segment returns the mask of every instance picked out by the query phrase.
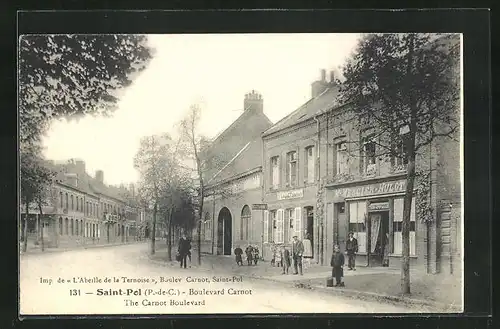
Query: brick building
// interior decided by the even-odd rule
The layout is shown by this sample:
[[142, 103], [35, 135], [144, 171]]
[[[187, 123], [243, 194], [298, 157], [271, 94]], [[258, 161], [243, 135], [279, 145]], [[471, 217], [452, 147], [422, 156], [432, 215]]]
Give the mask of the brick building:
[[257, 245], [260, 249], [262, 242], [262, 211], [252, 210], [252, 204], [262, 204], [262, 142], [260, 137], [263, 131], [270, 127], [272, 123], [263, 112], [263, 97], [258, 93], [253, 91], [245, 96], [243, 113], [225, 130], [212, 142], [211, 147], [205, 156], [211, 157], [213, 166], [205, 174], [206, 183], [207, 187], [203, 210], [204, 222], [202, 229], [202, 252], [214, 254], [230, 255], [236, 246]]
[[[387, 243], [389, 254], [389, 267], [400, 267], [402, 248], [401, 226], [403, 207], [403, 199], [406, 183], [406, 161], [404, 157], [383, 155], [377, 151], [377, 142], [370, 140], [371, 126], [361, 127], [349, 107], [341, 106], [337, 103], [338, 88], [332, 71], [330, 81], [326, 81], [326, 71], [322, 70], [321, 79], [312, 84], [312, 99], [265, 131], [263, 135], [263, 155], [264, 203], [269, 204], [264, 219], [264, 255], [269, 254], [273, 244], [289, 244], [294, 234], [303, 239], [308, 232], [311, 236], [314, 259], [321, 264], [328, 264], [335, 242], [345, 251], [345, 242], [349, 231], [353, 231], [359, 242], [359, 253], [357, 261], [358, 265], [381, 266], [383, 249]], [[417, 177], [415, 186], [428, 185], [428, 192], [425, 196], [415, 196], [412, 203], [410, 233], [410, 252], [412, 267], [424, 269], [430, 273], [444, 272], [461, 273], [461, 196], [460, 173], [460, 132], [453, 138], [439, 138], [417, 155], [416, 169], [429, 175]], [[424, 203], [431, 213], [425, 222], [419, 212]], [[453, 41], [449, 46], [458, 46]]]
[[[103, 171], [97, 171], [95, 177], [91, 177], [86, 171], [84, 161], [72, 159], [65, 163], [56, 163], [52, 161], [47, 161], [47, 166], [57, 174], [50, 190], [49, 195], [42, 210], [44, 216], [41, 216], [38, 208], [33, 205], [30, 206], [29, 217], [34, 220], [28, 220], [28, 236], [38, 241], [41, 235], [40, 229], [43, 229], [44, 242], [47, 247], [63, 247], [101, 243], [116, 243], [129, 241], [132, 232], [131, 227], [141, 226], [141, 209], [124, 196], [124, 189], [111, 186], [104, 184], [104, 175]], [[26, 218], [26, 207], [21, 205], [21, 219]]]

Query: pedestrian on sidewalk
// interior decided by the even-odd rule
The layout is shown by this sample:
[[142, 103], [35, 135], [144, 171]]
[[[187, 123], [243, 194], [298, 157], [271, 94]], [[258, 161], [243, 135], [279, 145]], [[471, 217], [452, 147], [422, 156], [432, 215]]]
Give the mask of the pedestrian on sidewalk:
[[185, 234], [184, 233], [179, 241], [178, 251], [180, 258], [180, 267], [182, 268], [186, 268], [187, 264], [187, 258], [189, 251], [190, 253], [191, 246], [190, 242], [187, 238]]
[[354, 236], [353, 232], [349, 232], [348, 239], [346, 243], [346, 251], [348, 258], [348, 270], [356, 270], [355, 265], [356, 254], [358, 251], [358, 242], [356, 238], [354, 238]]
[[294, 264], [294, 275], [298, 274], [303, 275], [302, 268], [302, 258], [304, 250], [304, 246], [302, 242], [302, 241], [299, 240], [297, 235], [293, 235], [292, 250], [292, 256]]
[[306, 234], [306, 239], [303, 240], [304, 247], [303, 262], [304, 267], [306, 270], [309, 266], [310, 267], [311, 260], [313, 257], [312, 248], [311, 235], [308, 231]]
[[252, 249], [252, 256], [254, 264], [255, 265], [259, 264], [258, 263], [258, 261], [260, 257], [260, 253], [258, 248], [254, 246]]
[[291, 262], [290, 251], [284, 246], [282, 246], [281, 249], [281, 254], [282, 270], [282, 274], [289, 274], [289, 269], [291, 266]]
[[332, 278], [335, 277], [336, 281], [336, 283], [335, 287], [344, 287], [345, 285], [343, 281], [342, 283], [343, 272], [343, 268], [345, 260], [343, 253], [340, 251], [340, 247], [336, 244], [334, 247], [334, 252], [332, 255], [331, 261], [332, 271]]
[[252, 249], [253, 249], [251, 245], [248, 245], [246, 249], [245, 250], [247, 261], [247, 265], [250, 266], [252, 265], [252, 259], [253, 261], [252, 255], [253, 257], [252, 253]]
[[242, 256], [243, 252], [243, 251], [239, 246], [234, 250], [235, 258], [237, 265], [242, 266], [243, 266]]

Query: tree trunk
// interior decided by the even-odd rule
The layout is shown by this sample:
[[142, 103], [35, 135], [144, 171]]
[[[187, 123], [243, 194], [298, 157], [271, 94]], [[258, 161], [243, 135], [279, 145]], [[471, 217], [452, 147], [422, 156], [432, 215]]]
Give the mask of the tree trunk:
[[402, 241], [403, 245], [402, 252], [401, 285], [402, 290], [402, 294], [410, 294], [410, 243], [409, 236], [410, 230], [411, 208], [412, 201], [413, 197], [413, 193], [415, 176], [415, 157], [411, 156], [408, 163], [407, 176], [407, 184], [404, 199], [403, 215], [402, 230]]
[[156, 228], [157, 210], [157, 205], [155, 204], [153, 212], [152, 230], [151, 235], [151, 255], [154, 255], [155, 253], [155, 246], [156, 232]]
[[43, 216], [42, 205], [40, 201], [38, 205], [40, 214], [39, 219], [39, 223], [41, 242], [41, 250], [43, 253], [44, 249], [44, 237], [43, 233], [44, 229], [43, 220]]
[[173, 212], [171, 209], [170, 211], [168, 223], [168, 239], [167, 243], [168, 255], [168, 260], [171, 261], [172, 261], [172, 222]]
[[29, 204], [30, 203], [26, 202], [26, 213], [24, 227], [23, 229], [24, 233], [23, 248], [23, 252], [26, 252], [27, 250], [28, 232], [28, 226], [29, 208]]

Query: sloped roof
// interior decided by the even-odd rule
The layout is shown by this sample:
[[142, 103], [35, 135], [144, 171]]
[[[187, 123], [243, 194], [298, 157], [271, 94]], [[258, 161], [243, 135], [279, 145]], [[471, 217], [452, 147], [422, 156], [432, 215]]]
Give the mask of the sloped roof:
[[339, 89], [340, 85], [333, 85], [327, 89], [321, 94], [314, 98], [312, 98], [307, 102], [291, 113], [279, 121], [263, 133], [264, 136], [271, 134], [292, 126], [301, 122], [307, 121], [316, 115], [328, 110], [338, 104]]
[[246, 144], [233, 158], [229, 163], [228, 163], [217, 173], [216, 173], [208, 183], [212, 184], [223, 181], [252, 170], [258, 168], [262, 166], [262, 143], [260, 139], [256, 139]]

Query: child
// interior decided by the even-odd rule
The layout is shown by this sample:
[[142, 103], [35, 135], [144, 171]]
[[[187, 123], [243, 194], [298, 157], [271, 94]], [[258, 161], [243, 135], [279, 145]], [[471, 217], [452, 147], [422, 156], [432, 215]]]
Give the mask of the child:
[[336, 281], [336, 283], [335, 287], [345, 287], [344, 282], [342, 282], [343, 272], [344, 261], [344, 257], [343, 253], [340, 252], [340, 249], [338, 245], [334, 245], [334, 252], [332, 255], [331, 261], [332, 271], [332, 277], [335, 277]]
[[259, 258], [259, 249], [257, 247], [253, 247], [253, 253], [252, 258], [253, 256], [254, 265], [257, 265]]
[[290, 251], [283, 246], [281, 248], [281, 252], [280, 257], [281, 255], [281, 260], [282, 270], [283, 268], [282, 274], [287, 274], [288, 276], [289, 269], [291, 265], [291, 260]]
[[235, 258], [237, 265], [242, 266], [243, 266], [242, 256], [243, 252], [243, 250], [239, 247], [238, 247], [234, 250]]

